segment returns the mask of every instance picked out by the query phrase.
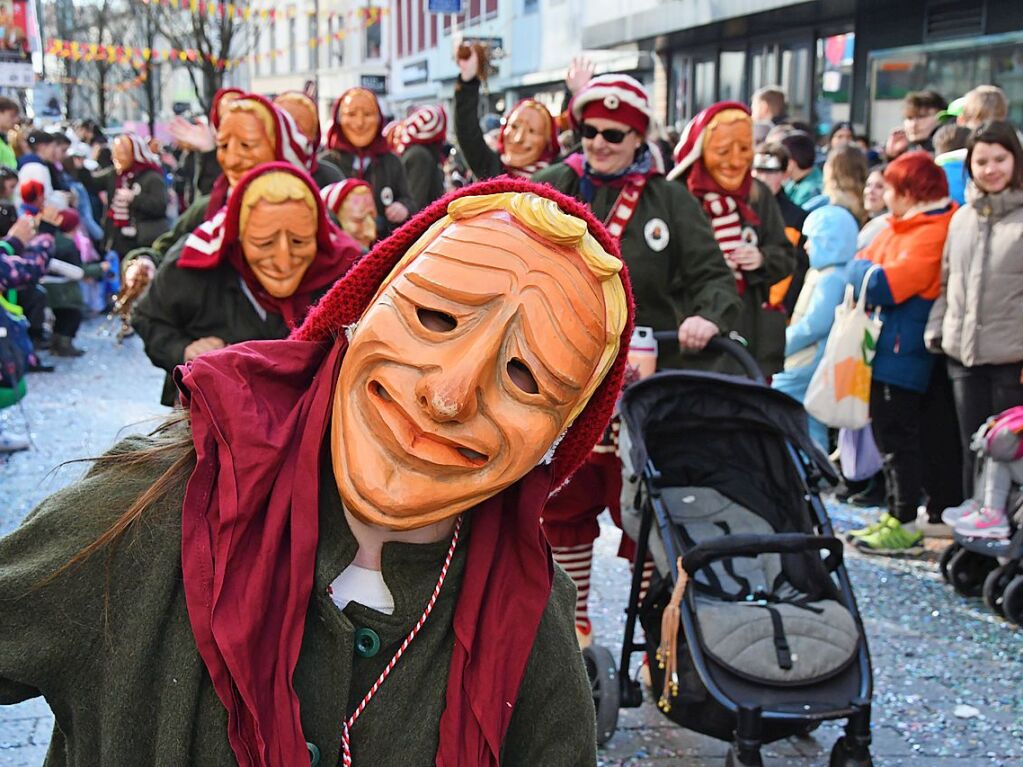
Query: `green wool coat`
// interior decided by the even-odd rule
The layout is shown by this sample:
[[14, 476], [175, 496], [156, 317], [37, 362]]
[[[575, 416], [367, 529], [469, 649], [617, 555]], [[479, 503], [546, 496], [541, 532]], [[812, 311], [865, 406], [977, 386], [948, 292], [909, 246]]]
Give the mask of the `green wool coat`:
[[[196, 648], [186, 609], [180, 566], [182, 482], [176, 482], [114, 548], [98, 552], [82, 564], [48, 581], [57, 570], [112, 525], [138, 495], [150, 487], [173, 459], [165, 455], [131, 467], [119, 462], [91, 470], [85, 479], [46, 499], [0, 547], [0, 703], [8, 704], [43, 695], [56, 717], [46, 767], [220, 767], [236, 763], [227, 738], [227, 717]], [[382, 572], [396, 603], [391, 617], [352, 603], [342, 613], [330, 599], [326, 588], [354, 558], [356, 545], [341, 509], [328, 463], [321, 492], [319, 545], [302, 646], [293, 682], [300, 701], [303, 736], [321, 752], [320, 767], [339, 764], [342, 720], [353, 710], [419, 617], [435, 583], [450, 542], [421, 545], [390, 543], [383, 548]], [[553, 592], [538, 631], [501, 754], [502, 767], [591, 767], [596, 764], [595, 723], [591, 694], [573, 630], [574, 587], [563, 572], [557, 570]], [[352, 752], [356, 766], [433, 765], [453, 643], [451, 623], [459, 586], [464, 576], [471, 517], [432, 615], [352, 730]], [[354, 654], [356, 629], [369, 627], [381, 637], [380, 653], [368, 659]], [[113, 455], [154, 446], [152, 438], [132, 437], [113, 448]]]
[[161, 404], [172, 405], [176, 402], [177, 394], [170, 375], [176, 366], [184, 363], [184, 348], [199, 338], [210, 336], [219, 337], [228, 345], [250, 340], [273, 340], [286, 338], [290, 331], [280, 314], [268, 313], [262, 319], [241, 287], [241, 276], [227, 262], [212, 270], [182, 269], [177, 267], [177, 252], [161, 264], [148, 290], [135, 306], [131, 323], [144, 343], [145, 351], [153, 364], [167, 371]]
[[[652, 327], [656, 331], [676, 330], [685, 318], [696, 314], [713, 322], [724, 332], [730, 331], [739, 317], [741, 306], [734, 279], [724, 260], [702, 208], [686, 188], [661, 176], [652, 176], [646, 184], [634, 213], [621, 238], [621, 252], [628, 269], [636, 305], [635, 325]], [[581, 199], [579, 175], [565, 163], [558, 163], [535, 174], [531, 180], [549, 184], [570, 196]], [[600, 221], [607, 219], [621, 190], [607, 186], [597, 187], [590, 209]], [[659, 367], [687, 367], [692, 360], [662, 346]]]
[[[126, 236], [121, 228], [114, 227], [109, 218], [107, 221], [106, 247], [123, 255], [136, 248], [143, 247], [150, 247], [154, 241], [170, 229], [167, 216], [168, 200], [168, 189], [162, 174], [154, 170], [147, 170], [138, 175], [136, 182], [139, 192], [129, 205], [130, 223], [136, 230], [136, 234], [131, 237]], [[111, 199], [117, 182], [117, 176], [111, 173], [108, 177], [108, 194]]]
[[429, 146], [418, 144], [412, 144], [406, 148], [401, 157], [408, 182], [410, 193], [418, 210], [423, 209], [445, 194], [444, 175], [440, 165], [440, 148], [436, 146]]
[[122, 275], [127, 265], [140, 256], [149, 257], [158, 268], [170, 250], [178, 243], [182, 243], [187, 236], [204, 222], [210, 198], [208, 194], [198, 197], [177, 220], [173, 228], [157, 237], [148, 247], [142, 247], [131, 250], [122, 260], [121, 265]]
[[354, 155], [336, 150], [329, 150], [322, 153], [321, 158], [339, 168], [346, 178], [362, 178], [372, 186], [378, 213], [377, 220], [378, 238], [383, 239], [401, 224], [391, 224], [384, 215], [387, 205], [382, 198], [386, 197], [392, 202], [402, 203], [409, 211], [410, 216], [419, 210], [410, 190], [404, 166], [399, 158], [391, 152], [374, 157], [361, 177], [354, 167]]

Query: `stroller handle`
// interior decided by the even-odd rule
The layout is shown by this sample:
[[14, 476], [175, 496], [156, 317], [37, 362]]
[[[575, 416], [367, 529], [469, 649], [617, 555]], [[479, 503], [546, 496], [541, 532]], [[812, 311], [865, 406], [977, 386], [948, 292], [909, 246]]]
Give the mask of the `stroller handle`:
[[[711, 338], [703, 351], [719, 353], [732, 358], [740, 365], [746, 376], [755, 381], [760, 383], [764, 382], [763, 372], [754, 357], [747, 351], [744, 338], [737, 333], [733, 332], [726, 336], [720, 335]], [[677, 331], [654, 331], [653, 336], [658, 343], [678, 343], [678, 336]]]
[[766, 553], [797, 553], [825, 549], [828, 553], [824, 561], [825, 568], [830, 572], [839, 566], [844, 558], [842, 544], [837, 538], [830, 536], [819, 536], [796, 533], [784, 533], [767, 536], [748, 534], [729, 535], [698, 544], [683, 555], [683, 566], [689, 575], [693, 575], [716, 560], [732, 556], [747, 556], [752, 557]]

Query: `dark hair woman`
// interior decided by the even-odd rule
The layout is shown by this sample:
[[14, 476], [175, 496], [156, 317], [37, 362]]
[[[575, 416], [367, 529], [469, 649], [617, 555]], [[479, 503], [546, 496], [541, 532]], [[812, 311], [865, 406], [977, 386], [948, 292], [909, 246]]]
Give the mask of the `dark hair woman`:
[[[1013, 127], [1007, 122], [986, 122], [974, 132], [968, 141], [966, 166], [970, 179], [966, 192], [967, 204], [959, 209], [951, 221], [943, 261], [943, 289], [931, 312], [927, 342], [932, 349], [944, 351], [949, 359], [949, 374], [952, 379], [964, 458], [964, 478], [969, 492], [973, 485], [973, 455], [969, 447], [971, 436], [988, 416], [1023, 403], [1023, 275], [1020, 264], [1023, 257], [1023, 150]], [[960, 525], [971, 528], [972, 536], [1008, 531], [1003, 514], [997, 519], [971, 499], [946, 517], [952, 520], [971, 514]]]

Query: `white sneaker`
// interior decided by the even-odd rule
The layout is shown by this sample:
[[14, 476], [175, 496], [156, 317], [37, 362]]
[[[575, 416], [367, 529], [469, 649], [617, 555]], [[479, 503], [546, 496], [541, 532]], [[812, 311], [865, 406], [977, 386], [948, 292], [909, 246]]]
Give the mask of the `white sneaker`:
[[980, 510], [981, 506], [980, 502], [976, 498], [971, 498], [966, 500], [958, 506], [947, 508], [942, 512], [941, 517], [942, 521], [947, 525], [954, 528], [958, 521], [971, 514]]
[[19, 437], [3, 433], [0, 433], [0, 454], [16, 452], [26, 450], [30, 447], [30, 443], [27, 438]]

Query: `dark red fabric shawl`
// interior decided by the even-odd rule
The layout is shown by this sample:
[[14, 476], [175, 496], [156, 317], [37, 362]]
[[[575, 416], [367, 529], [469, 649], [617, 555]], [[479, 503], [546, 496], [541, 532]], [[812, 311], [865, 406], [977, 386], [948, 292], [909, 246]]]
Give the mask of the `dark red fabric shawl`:
[[[591, 232], [608, 252], [618, 255], [617, 245], [583, 205], [551, 189], [520, 180], [496, 179], [459, 190], [428, 207], [369, 253], [324, 298], [289, 340], [246, 342], [202, 356], [174, 372], [191, 420], [198, 461], [187, 487], [183, 510], [182, 564], [188, 610], [197, 645], [219, 697], [227, 709], [229, 739], [241, 767], [307, 767], [308, 759], [292, 678], [299, 653], [312, 584], [318, 532], [319, 457], [328, 426], [335, 382], [345, 347], [343, 328], [358, 320], [394, 264], [456, 197], [507, 191], [533, 191], [555, 200], [563, 210], [587, 221]], [[560, 486], [587, 456], [608, 422], [621, 387], [632, 323], [630, 313], [617, 360], [555, 452], [553, 465], [538, 467], [512, 487], [474, 508], [467, 563], [454, 618], [455, 639], [436, 763], [442, 767], [496, 767], [527, 662], [552, 586], [553, 564], [539, 521], [550, 488]]]
[[[226, 261], [241, 275], [252, 294], [264, 309], [281, 316], [292, 329], [301, 323], [316, 293], [330, 286], [349, 270], [362, 253], [359, 245], [330, 220], [316, 184], [306, 172], [287, 162], [276, 162], [259, 166], [248, 172], [238, 183], [237, 193], [231, 195], [226, 208], [195, 230], [188, 238], [177, 262], [178, 268], [207, 270], [216, 268]], [[285, 298], [276, 298], [266, 291], [245, 259], [239, 239], [239, 220], [244, 190], [256, 179], [268, 172], [283, 172], [297, 177], [308, 187], [317, 207], [317, 253], [294, 294]]]

